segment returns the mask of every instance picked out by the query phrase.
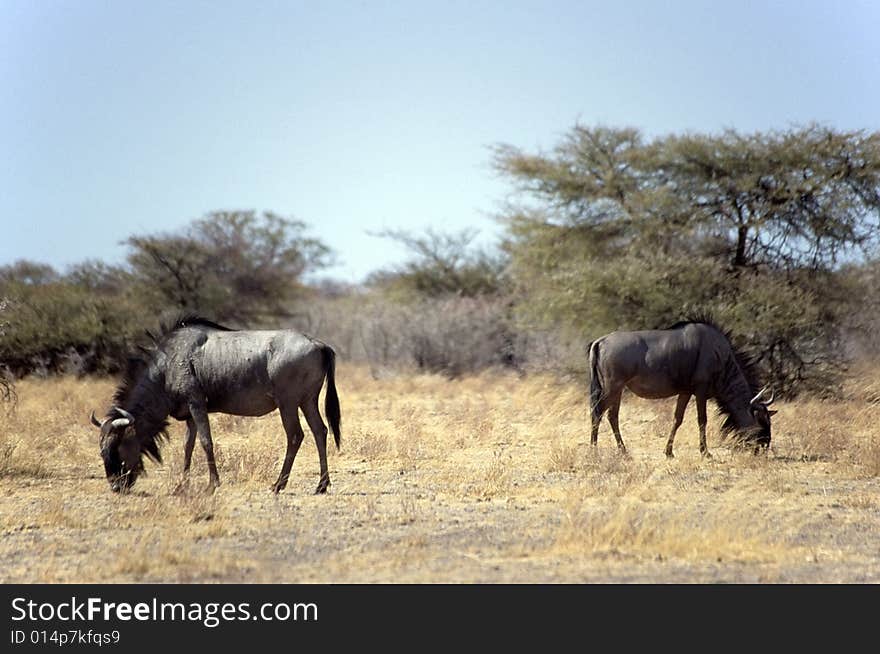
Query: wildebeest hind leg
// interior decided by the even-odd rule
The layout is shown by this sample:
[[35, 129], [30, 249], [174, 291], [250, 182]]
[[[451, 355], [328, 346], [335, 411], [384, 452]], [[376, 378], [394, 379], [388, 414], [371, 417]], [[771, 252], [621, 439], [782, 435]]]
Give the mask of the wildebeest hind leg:
[[206, 456], [209, 473], [209, 482], [208, 491], [211, 492], [220, 485], [220, 482], [215, 460], [210, 425], [206, 408], [203, 403], [194, 401], [189, 404], [190, 413], [200, 441], [205, 452]]
[[608, 419], [613, 431], [619, 449], [621, 453], [626, 454], [626, 449], [620, 432], [618, 418], [622, 392], [622, 390], [609, 398], [608, 407]]
[[316, 494], [325, 493], [330, 483], [327, 459], [327, 436], [328, 430], [320, 414], [318, 406], [318, 394], [305, 402], [302, 407], [304, 414], [315, 439], [318, 451], [320, 464], [320, 480], [316, 490]]
[[299, 418], [298, 409], [294, 403], [290, 406], [285, 406], [279, 407], [283, 425], [287, 436], [287, 447], [284, 461], [278, 478], [272, 488], [273, 492], [277, 494], [286, 487], [294, 460], [300, 446], [303, 440], [304, 435]]
[[665, 455], [669, 458], [674, 458], [673, 447], [674, 440], [677, 430], [682, 423], [687, 404], [690, 398], [690, 394], [682, 394], [678, 396], [672, 428], [666, 445]]

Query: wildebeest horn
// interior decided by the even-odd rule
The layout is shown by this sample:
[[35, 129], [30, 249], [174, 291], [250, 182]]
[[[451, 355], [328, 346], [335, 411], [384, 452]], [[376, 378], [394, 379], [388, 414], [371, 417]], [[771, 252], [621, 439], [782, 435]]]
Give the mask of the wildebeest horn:
[[[765, 386], [750, 400], [750, 404], [754, 404], [758, 402], [768, 390], [770, 386]], [[771, 392], [771, 397], [769, 401], [763, 402], [763, 404], [768, 405], [773, 402], [776, 394]]]
[[103, 423], [98, 421], [95, 415], [94, 411], [92, 411], [91, 416], [91, 420], [92, 424], [99, 428], [103, 427]]
[[120, 407], [114, 407], [114, 410], [130, 422], [128, 423], [130, 424], [135, 422], [135, 417], [130, 413]]
[[771, 390], [771, 394], [769, 399], [762, 402], [766, 406], [770, 405], [774, 402], [775, 398], [775, 391]]
[[131, 424], [131, 421], [127, 418], [119, 418], [112, 420], [111, 425], [114, 428], [118, 428], [127, 426]]

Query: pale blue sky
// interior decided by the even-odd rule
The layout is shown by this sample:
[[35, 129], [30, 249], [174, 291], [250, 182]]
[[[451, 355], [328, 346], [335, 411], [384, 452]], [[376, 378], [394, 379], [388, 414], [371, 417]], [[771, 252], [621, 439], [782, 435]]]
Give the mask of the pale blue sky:
[[749, 132], [817, 121], [837, 128], [880, 130], [880, 1], [688, 2], [498, 2], [257, 2], [0, 0], [0, 265], [25, 257], [61, 267], [89, 257], [121, 262], [126, 251], [119, 243], [130, 234], [172, 230], [213, 209], [263, 208], [305, 220], [338, 254], [339, 264], [327, 273], [350, 282], [401, 258], [401, 249], [366, 233], [387, 228], [480, 229], [487, 243], [500, 229], [491, 217], [510, 189], [491, 171], [489, 146], [502, 141], [529, 149], [550, 148], [575, 122], [638, 127], [650, 134], [732, 127]]

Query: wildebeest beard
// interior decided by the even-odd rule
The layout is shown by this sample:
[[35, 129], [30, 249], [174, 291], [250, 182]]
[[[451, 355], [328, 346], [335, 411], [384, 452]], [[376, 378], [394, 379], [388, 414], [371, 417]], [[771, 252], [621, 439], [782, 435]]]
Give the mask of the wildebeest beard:
[[159, 450], [159, 440], [166, 437], [164, 429], [165, 425], [164, 421], [156, 429], [151, 437], [143, 438], [143, 433], [139, 434], [134, 426], [129, 426], [118, 429], [110, 428], [102, 440], [101, 453], [107, 478], [113, 491], [122, 492], [129, 490], [141, 474], [146, 474], [143, 460], [145, 455], [157, 462], [161, 463], [161, 454]]
[[771, 442], [771, 417], [776, 411], [770, 411], [764, 406], [751, 407], [751, 412], [755, 422], [754, 427], [738, 428], [730, 415], [726, 416], [721, 428], [721, 433], [723, 437], [731, 442], [734, 447], [749, 448], [753, 447], [756, 453], [761, 449], [768, 449]]
[[122, 492], [131, 488], [134, 484], [137, 478], [143, 470], [143, 459], [142, 455], [138, 455], [135, 464], [130, 464], [123, 460], [119, 451], [118, 442], [114, 444], [102, 449], [102, 456], [106, 475], [113, 491], [118, 492]]

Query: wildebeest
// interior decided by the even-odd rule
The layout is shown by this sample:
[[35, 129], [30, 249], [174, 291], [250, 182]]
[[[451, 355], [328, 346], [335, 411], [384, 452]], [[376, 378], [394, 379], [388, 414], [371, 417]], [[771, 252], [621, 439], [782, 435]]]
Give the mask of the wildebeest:
[[168, 416], [187, 423], [184, 451], [184, 473], [189, 470], [196, 435], [206, 452], [211, 491], [220, 483], [215, 461], [208, 414], [214, 412], [245, 416], [261, 416], [278, 408], [287, 438], [286, 456], [273, 490], [276, 494], [286, 486], [293, 462], [304, 436], [298, 413], [301, 409], [315, 438], [320, 462], [320, 479], [316, 492], [324, 493], [330, 484], [326, 451], [327, 430], [318, 409], [319, 393], [326, 377], [325, 412], [338, 448], [340, 443], [340, 408], [335, 382], [335, 353], [328, 345], [293, 330], [232, 330], [198, 316], [187, 316], [164, 328], [151, 348], [140, 348], [140, 355], [130, 358], [126, 372], [114, 395], [114, 401], [104, 420], [99, 422], [92, 413], [90, 421], [101, 429], [100, 448], [107, 477], [112, 489], [117, 492], [129, 489], [144, 470], [143, 456], [161, 462], [160, 444], [167, 436]]
[[640, 397], [654, 399], [678, 396], [673, 424], [666, 446], [666, 457], [673, 457], [673, 441], [691, 396], [696, 397], [701, 452], [706, 458], [711, 456], [706, 446], [707, 399], [714, 399], [725, 418], [721, 429], [723, 434], [735, 434], [739, 440], [754, 444], [756, 453], [759, 447], [768, 447], [771, 439], [771, 418], [776, 412], [768, 409], [774, 398], [765, 399], [767, 388], [759, 388], [754, 367], [750, 360], [734, 347], [728, 334], [707, 318], [697, 318], [677, 323], [666, 329], [658, 330], [613, 332], [594, 341], [588, 346], [590, 378], [589, 392], [592, 424], [591, 443], [595, 445], [602, 415], [606, 411], [620, 451], [626, 452], [619, 428], [618, 415], [622, 392], [625, 387]]

